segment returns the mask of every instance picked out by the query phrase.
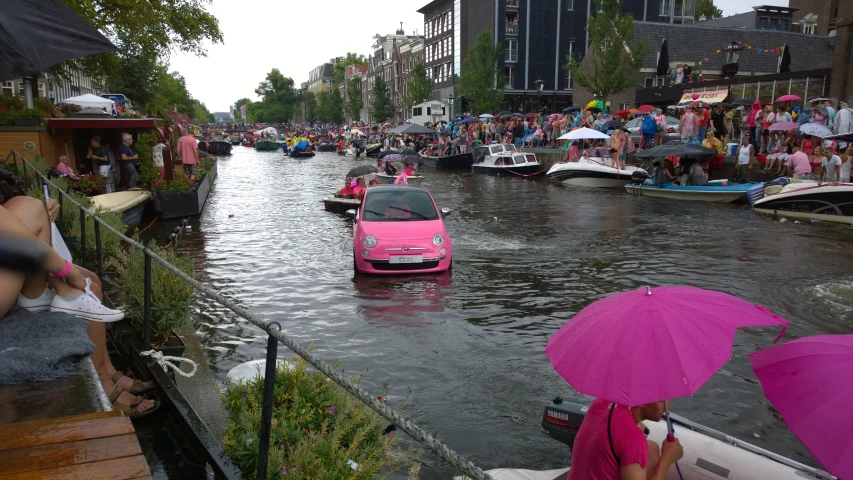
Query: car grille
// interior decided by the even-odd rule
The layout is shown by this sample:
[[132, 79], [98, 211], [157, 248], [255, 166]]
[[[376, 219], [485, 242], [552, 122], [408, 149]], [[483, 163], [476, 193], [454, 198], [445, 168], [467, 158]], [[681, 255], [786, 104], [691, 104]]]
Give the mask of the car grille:
[[402, 271], [425, 270], [432, 269], [438, 267], [439, 261], [428, 261], [421, 263], [405, 263], [401, 264], [379, 263], [372, 263], [372, 267], [377, 270], [390, 271]]

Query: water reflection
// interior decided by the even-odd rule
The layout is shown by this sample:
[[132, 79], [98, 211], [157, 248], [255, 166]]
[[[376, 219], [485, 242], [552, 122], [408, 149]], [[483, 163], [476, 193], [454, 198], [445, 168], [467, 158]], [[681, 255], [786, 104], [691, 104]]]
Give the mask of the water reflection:
[[[418, 423], [441, 436], [453, 448], [486, 468], [510, 465], [529, 468], [554, 468], [568, 462], [566, 448], [543, 435], [539, 426], [543, 403], [556, 394], [583, 402], [552, 369], [543, 351], [548, 337], [588, 303], [612, 293], [645, 285], [684, 284], [728, 292], [758, 303], [792, 320], [789, 336], [853, 332], [853, 256], [847, 255], [853, 244], [849, 228], [837, 225], [780, 223], [741, 206], [687, 204], [625, 195], [617, 191], [571, 188], [545, 181], [426, 171], [426, 182], [440, 206], [455, 209], [445, 222], [454, 246], [454, 271], [443, 275], [423, 277], [353, 277], [351, 222], [323, 210], [321, 200], [339, 186], [343, 174], [355, 165], [370, 162], [321, 153], [307, 161], [295, 162], [276, 152], [259, 152], [235, 146], [234, 155], [219, 162], [219, 176], [204, 213], [177, 247], [197, 258], [198, 277], [249, 310], [281, 321], [284, 331], [328, 361], [341, 360], [349, 373], [369, 372], [364, 384], [373, 392], [389, 381], [392, 399], [414, 389], [406, 411]], [[807, 453], [767, 404], [749, 367], [748, 353], [769, 346], [775, 336], [759, 329], [738, 332], [731, 361], [695, 395], [674, 402], [677, 413], [793, 458], [807, 458]], [[264, 333], [204, 297], [195, 299], [197, 329], [209, 359], [220, 380], [233, 365], [264, 356]], [[427, 456], [427, 462], [447, 474], [442, 462]]]

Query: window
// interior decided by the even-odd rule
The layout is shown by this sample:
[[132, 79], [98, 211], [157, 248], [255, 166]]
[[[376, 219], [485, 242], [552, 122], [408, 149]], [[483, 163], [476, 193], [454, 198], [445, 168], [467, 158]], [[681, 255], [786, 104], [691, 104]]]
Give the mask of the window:
[[770, 30], [778, 30], [778, 25], [779, 19], [777, 18], [772, 18], [770, 21]]
[[803, 24], [803, 33], [808, 34], [814, 34], [815, 30], [815, 24]]
[[781, 22], [781, 26], [780, 30], [785, 31], [789, 31], [790, 29], [789, 24], [789, 20], [787, 19], [782, 19]]
[[[565, 69], [566, 75], [566, 90], [573, 90], [573, 80], [571, 75], [571, 71], [569, 69]], [[570, 59], [574, 57], [575, 49], [575, 41], [570, 41], [568, 45], [568, 50], [567, 55]]]
[[632, 106], [628, 103], [623, 103], [622, 105], [621, 103], [619, 109], [622, 110], [629, 110], [631, 107]]
[[505, 61], [510, 62], [517, 62], [518, 50], [518, 40], [507, 40], [507, 46], [505, 54]]
[[646, 88], [650, 88], [655, 86], [655, 77], [645, 77], [645, 79], [644, 84]]
[[505, 67], [504, 76], [505, 74], [506, 82], [505, 88], [513, 89], [515, 84], [515, 67]]
[[13, 94], [14, 92], [14, 86], [13, 82], [9, 81], [5, 81], [0, 84], [0, 88], [2, 88], [2, 92], [1, 90], [0, 93], [6, 93]]
[[565, 0], [567, 5], [567, 10], [572, 11], [570, 10], [574, 10], [574, 0]]
[[672, 6], [672, 0], [661, 0], [659, 14], [660, 16], [667, 17], [670, 15], [670, 11]]
[[767, 29], [768, 23], [768, 18], [766, 17], [762, 17], [760, 18], [759, 29]]

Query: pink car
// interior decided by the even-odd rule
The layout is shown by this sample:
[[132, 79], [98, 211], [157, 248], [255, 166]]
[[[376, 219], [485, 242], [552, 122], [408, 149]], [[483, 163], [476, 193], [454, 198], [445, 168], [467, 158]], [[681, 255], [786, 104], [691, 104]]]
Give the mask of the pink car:
[[383, 274], [423, 273], [446, 271], [452, 267], [452, 249], [451, 242], [444, 225], [443, 218], [452, 212], [447, 208], [438, 209], [428, 189], [413, 185], [382, 185], [368, 188], [358, 210], [348, 210], [347, 215], [354, 219], [354, 268], [356, 272]]

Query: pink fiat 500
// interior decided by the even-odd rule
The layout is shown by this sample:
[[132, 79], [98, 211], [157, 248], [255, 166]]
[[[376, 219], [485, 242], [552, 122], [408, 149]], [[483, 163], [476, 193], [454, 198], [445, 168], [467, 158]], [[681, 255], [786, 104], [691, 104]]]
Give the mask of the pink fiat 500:
[[447, 208], [438, 209], [428, 190], [419, 186], [407, 185], [370, 186], [358, 210], [350, 210], [346, 212], [354, 221], [354, 269], [358, 272], [384, 274], [439, 272], [450, 269], [452, 264], [452, 246], [442, 219], [452, 211]]

